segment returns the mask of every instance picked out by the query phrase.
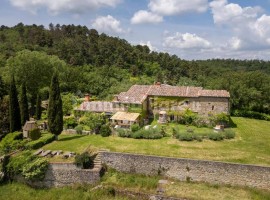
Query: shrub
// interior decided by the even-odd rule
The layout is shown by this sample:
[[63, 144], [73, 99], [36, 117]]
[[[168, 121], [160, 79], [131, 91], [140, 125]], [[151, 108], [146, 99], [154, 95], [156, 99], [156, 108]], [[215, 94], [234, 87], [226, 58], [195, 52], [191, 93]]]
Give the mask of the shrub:
[[229, 125], [230, 121], [230, 116], [225, 113], [219, 113], [221, 114], [211, 115], [209, 118], [210, 125], [212, 126], [212, 127], [216, 125], [216, 124]]
[[131, 131], [128, 129], [126, 129], [118, 128], [117, 131], [119, 137], [129, 137], [127, 138], [131, 137]]
[[73, 129], [75, 129], [77, 134], [82, 134], [83, 129], [83, 125], [78, 125]]
[[174, 138], [178, 138], [177, 137], [179, 133], [179, 132], [174, 126], [172, 129], [172, 135]]
[[48, 119], [47, 110], [43, 110], [45, 111], [42, 111], [41, 118], [43, 120], [47, 120]]
[[87, 151], [77, 155], [75, 157], [75, 164], [80, 167], [84, 169], [89, 169], [94, 167], [94, 160], [97, 154], [93, 152], [89, 152]]
[[109, 194], [108, 195], [115, 197], [116, 195], [116, 190], [112, 187], [108, 187], [108, 189], [107, 187], [105, 191]]
[[147, 139], [159, 139], [163, 137], [163, 135], [162, 135], [160, 130], [157, 128], [150, 128], [146, 130], [144, 129], [142, 129], [134, 133], [132, 133], [131, 137], [135, 139], [142, 139], [140, 138]]
[[224, 135], [221, 133], [217, 133], [213, 132], [208, 134], [208, 138], [211, 140], [218, 141], [220, 141], [224, 139]]
[[23, 166], [30, 162], [33, 158], [32, 159], [32, 155], [30, 151], [24, 151], [24, 152], [17, 154], [19, 155], [13, 156], [11, 157], [8, 164], [7, 165], [7, 170], [10, 176], [17, 175], [15, 174], [20, 174], [22, 171]]
[[199, 128], [202, 127], [207, 127], [208, 123], [207, 125], [207, 121], [204, 117], [200, 116], [197, 116], [193, 121], [193, 123], [192, 124], [197, 127]]
[[64, 120], [64, 127], [67, 128], [71, 128], [69, 127], [73, 128], [77, 126], [78, 124], [75, 117], [73, 116], [69, 116], [71, 117], [65, 117]]
[[79, 124], [85, 125], [89, 127], [91, 131], [94, 131], [95, 133], [99, 133], [99, 131], [102, 125], [106, 124], [106, 116], [103, 114], [91, 113], [87, 113], [79, 119]]
[[46, 171], [48, 167], [48, 161], [44, 158], [35, 158], [30, 162], [23, 166], [22, 171], [22, 175], [28, 180], [43, 180], [45, 176]]
[[252, 111], [242, 110], [236, 110], [232, 112], [232, 115], [238, 117], [244, 117], [256, 119], [270, 121], [270, 116], [266, 114]]
[[180, 118], [180, 123], [188, 125], [192, 124], [196, 119], [198, 116], [197, 114], [188, 109], [187, 109], [179, 116]]
[[53, 141], [54, 141], [55, 137], [55, 135], [51, 134], [43, 134], [42, 137], [37, 140], [29, 142], [24, 146], [28, 149], [36, 149], [40, 148], [45, 145]]
[[41, 133], [39, 128], [36, 128], [29, 131], [29, 138], [32, 140], [36, 140], [40, 138], [41, 137]]
[[106, 137], [110, 136], [112, 131], [111, 130], [109, 126], [110, 125], [102, 125], [100, 129], [100, 133], [102, 137]]
[[224, 131], [224, 135], [225, 139], [231, 139], [235, 138], [235, 132], [233, 130], [229, 129]]
[[181, 141], [193, 141], [194, 139], [193, 135], [194, 134], [185, 132], [183, 133], [182, 133], [178, 135], [178, 139]]
[[15, 175], [20, 174], [28, 180], [41, 180], [44, 178], [48, 165], [48, 161], [44, 158], [39, 158], [35, 156], [34, 157], [30, 151], [25, 151], [23, 152], [10, 158], [10, 160], [7, 166], [7, 171], [11, 177]]
[[165, 126], [161, 126], [160, 134], [164, 137], [168, 136], [168, 135], [165, 130]]
[[3, 155], [3, 159], [1, 163], [0, 161], [0, 184], [6, 180], [7, 176], [7, 165], [9, 161], [10, 157], [10, 156], [5, 155], [4, 157]]
[[131, 131], [134, 132], [138, 131], [140, 128], [141, 127], [137, 124], [133, 124], [132, 126], [131, 124]]
[[143, 137], [143, 138], [148, 139], [159, 139], [163, 137], [163, 136], [160, 129], [158, 128], [150, 128], [144, 132]]
[[16, 150], [21, 149], [23, 148], [26, 142], [27, 141], [22, 140], [23, 134], [20, 132], [13, 132], [15, 133], [10, 133], [5, 136], [0, 143], [0, 151], [5, 154]]
[[142, 129], [135, 132], [132, 132], [131, 134], [131, 138], [138, 139], [142, 139], [143, 137], [144, 131], [146, 131]]
[[159, 139], [163, 137], [161, 130], [157, 128], [150, 128], [146, 130], [145, 129], [141, 129], [135, 132], [131, 132], [130, 130], [124, 129], [119, 129], [117, 130], [118, 134], [118, 136], [123, 137], [128, 137], [136, 139]]
[[201, 142], [203, 141], [203, 137], [199, 135], [193, 135], [194, 140], [198, 140], [196, 141]]

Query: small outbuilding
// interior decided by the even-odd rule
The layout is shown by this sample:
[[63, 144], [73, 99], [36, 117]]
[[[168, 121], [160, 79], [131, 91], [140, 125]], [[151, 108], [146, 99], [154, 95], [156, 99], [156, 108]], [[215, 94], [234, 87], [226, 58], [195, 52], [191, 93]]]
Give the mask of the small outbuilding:
[[110, 119], [112, 123], [119, 126], [123, 128], [131, 128], [129, 127], [133, 124], [139, 124], [139, 120], [140, 114], [138, 113], [122, 112], [118, 112], [114, 114]]
[[25, 125], [23, 127], [23, 137], [28, 138], [29, 136], [29, 132], [34, 129], [38, 128], [37, 123], [36, 125], [36, 121], [32, 121], [33, 120], [29, 121], [26, 121]]
[[159, 115], [158, 123], [164, 124], [167, 123], [167, 112], [165, 111], [161, 111], [160, 110]]

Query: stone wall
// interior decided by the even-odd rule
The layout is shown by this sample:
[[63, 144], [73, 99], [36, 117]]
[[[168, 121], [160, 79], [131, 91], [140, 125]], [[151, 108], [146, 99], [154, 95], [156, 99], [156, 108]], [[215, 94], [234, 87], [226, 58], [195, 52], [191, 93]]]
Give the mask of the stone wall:
[[229, 109], [230, 111], [229, 104], [229, 100], [228, 98], [206, 97], [193, 98], [193, 106], [191, 109], [196, 112], [197, 112], [202, 115], [208, 115], [209, 111], [210, 112], [214, 114], [218, 114], [223, 112], [229, 114]]
[[100, 170], [99, 168], [89, 169], [83, 169], [77, 168], [76, 164], [70, 163], [51, 163], [46, 173], [45, 177], [43, 181], [35, 182], [26, 182], [29, 184], [36, 187], [54, 187], [70, 185], [77, 183], [82, 184], [82, 183], [93, 184], [99, 181], [100, 179]]
[[270, 190], [270, 167], [237, 164], [218, 162], [198, 160], [173, 158], [130, 154], [107, 152], [101, 152], [101, 161], [110, 167], [122, 172], [131, 173], [136, 173], [148, 175], [158, 175], [158, 174], [184, 181], [189, 180], [191, 181], [206, 182], [214, 184], [225, 184], [245, 186], [253, 187]]
[[181, 97], [173, 99], [168, 97], [168, 99], [166, 102], [166, 97], [163, 97], [164, 100], [163, 100], [158, 103], [156, 102], [154, 97], [148, 100], [148, 109], [149, 113], [154, 115], [159, 113], [162, 110], [169, 112], [171, 111], [182, 112], [188, 109], [192, 110], [192, 111], [197, 113], [200, 115], [207, 116], [210, 112], [214, 114], [218, 114], [223, 113], [229, 114], [230, 108], [229, 102], [229, 98], [219, 97], [205, 97], [181, 98]]

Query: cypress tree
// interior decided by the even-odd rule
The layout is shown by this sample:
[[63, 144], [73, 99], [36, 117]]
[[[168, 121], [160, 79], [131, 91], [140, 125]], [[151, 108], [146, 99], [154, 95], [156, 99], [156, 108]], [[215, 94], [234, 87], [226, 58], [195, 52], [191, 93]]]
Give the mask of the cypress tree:
[[41, 112], [42, 114], [41, 109], [41, 98], [39, 93], [37, 96], [36, 102], [36, 106], [35, 115], [37, 120], [40, 120], [41, 118]]
[[56, 139], [58, 138], [57, 136], [62, 133], [63, 127], [63, 118], [62, 101], [60, 91], [58, 78], [58, 74], [56, 73], [55, 72], [52, 78], [49, 95], [48, 115], [48, 127], [50, 132], [54, 134], [55, 134]]
[[0, 77], [0, 100], [3, 99], [4, 95], [6, 94], [6, 89], [5, 91], [6, 88], [1, 76]]
[[18, 100], [17, 91], [15, 83], [14, 76], [13, 76], [11, 80], [10, 86], [9, 97], [9, 109], [10, 127], [10, 132], [13, 132], [21, 130], [21, 124], [20, 109]]
[[26, 88], [25, 83], [23, 83], [21, 87], [20, 102], [20, 108], [21, 120], [21, 124], [24, 125], [26, 121], [30, 120], [29, 119], [28, 101], [27, 99]]

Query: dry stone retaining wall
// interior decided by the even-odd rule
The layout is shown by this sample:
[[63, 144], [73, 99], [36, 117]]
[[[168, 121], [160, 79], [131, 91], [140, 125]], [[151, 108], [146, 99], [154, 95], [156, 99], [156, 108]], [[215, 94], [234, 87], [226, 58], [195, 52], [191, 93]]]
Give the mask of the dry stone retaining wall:
[[101, 161], [108, 166], [122, 172], [131, 173], [136, 173], [148, 175], [158, 175], [158, 174], [184, 181], [188, 180], [193, 181], [206, 182], [214, 184], [226, 184], [253, 187], [270, 190], [270, 167], [257, 166], [253, 165], [247, 165], [218, 162], [198, 160], [175, 158], [130, 154], [107, 152], [101, 152]]
[[38, 187], [56, 187], [70, 185], [77, 183], [83, 184], [81, 183], [93, 184], [99, 181], [100, 179], [100, 169], [96, 168], [92, 169], [83, 169], [77, 168], [76, 164], [70, 163], [50, 163], [44, 179], [43, 181], [33, 182], [28, 182], [30, 185]]

